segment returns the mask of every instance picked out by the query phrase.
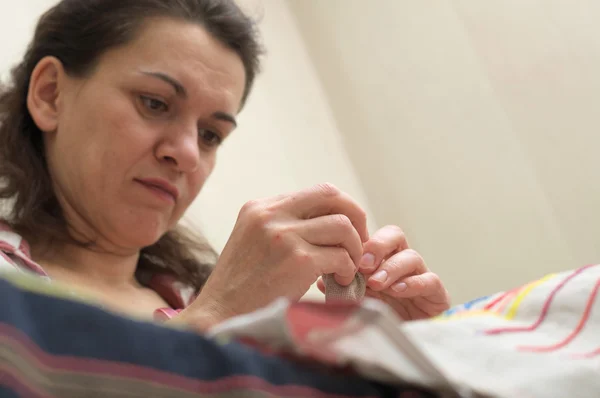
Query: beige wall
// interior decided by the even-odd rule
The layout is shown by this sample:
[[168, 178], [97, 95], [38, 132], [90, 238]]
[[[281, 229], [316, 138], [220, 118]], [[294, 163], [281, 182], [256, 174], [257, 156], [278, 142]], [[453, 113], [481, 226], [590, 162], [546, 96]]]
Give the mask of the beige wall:
[[600, 260], [597, 228], [600, 223], [600, 172], [596, 157], [600, 142], [600, 27], [600, 3], [590, 0], [507, 0], [494, 2], [469, 0], [440, 1], [428, 0], [289, 0], [343, 135], [346, 147], [379, 222], [403, 225], [413, 244], [442, 276], [457, 301], [512, 286], [552, 271], [575, 267]]
[[9, 69], [22, 55], [31, 37], [38, 16], [55, 1], [47, 0], [26, 0], [19, 2], [15, 2], [0, 0], [0, 77], [5, 78]]

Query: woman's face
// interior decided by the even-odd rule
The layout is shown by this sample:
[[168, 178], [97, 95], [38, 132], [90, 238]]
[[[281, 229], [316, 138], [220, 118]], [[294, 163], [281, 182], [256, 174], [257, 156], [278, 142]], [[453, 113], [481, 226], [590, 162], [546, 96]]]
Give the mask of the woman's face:
[[56, 129], [44, 132], [49, 167], [57, 195], [72, 229], [88, 238], [101, 240], [120, 249], [135, 250], [153, 244], [168, 230], [174, 226], [194, 199], [213, 170], [219, 145], [235, 128], [235, 116], [239, 109], [245, 85], [245, 75], [243, 65], [239, 57], [212, 37], [199, 25], [167, 19], [149, 21], [136, 40], [126, 46], [111, 50], [102, 56], [97, 67], [91, 75], [81, 79], [58, 74], [56, 90]]

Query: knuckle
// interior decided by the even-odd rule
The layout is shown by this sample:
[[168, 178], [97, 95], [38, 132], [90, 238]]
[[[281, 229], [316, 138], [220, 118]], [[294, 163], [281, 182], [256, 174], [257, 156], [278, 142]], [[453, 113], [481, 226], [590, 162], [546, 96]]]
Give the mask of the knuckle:
[[365, 210], [361, 207], [358, 207], [356, 214], [357, 219], [362, 222], [366, 222], [367, 218], [367, 214]]
[[267, 209], [262, 208], [257, 210], [253, 213], [252, 214], [252, 220], [255, 226], [259, 227], [260, 228], [270, 228], [270, 225], [273, 218], [272, 216], [272, 212]]
[[292, 255], [292, 261], [296, 264], [301, 266], [305, 266], [312, 263], [312, 258], [311, 254], [307, 251], [306, 250], [297, 248], [298, 249], [293, 250]]
[[243, 205], [240, 212], [242, 214], [246, 214], [251, 213], [260, 206], [260, 202], [257, 200], [250, 200]]
[[410, 248], [403, 251], [404, 255], [411, 257], [422, 263], [424, 263], [424, 260], [422, 256], [415, 250]]
[[314, 189], [316, 192], [325, 197], [333, 197], [337, 196], [341, 194], [341, 191], [334, 185], [330, 183], [323, 183], [315, 186]]
[[263, 219], [264, 206], [261, 202], [256, 200], [251, 200], [253, 201], [246, 202], [243, 206], [240, 212], [240, 216], [248, 219], [251, 221], [259, 221]]
[[337, 214], [332, 216], [333, 223], [337, 226], [344, 229], [349, 229], [353, 228], [353, 226], [351, 220], [345, 215], [341, 214]]
[[369, 247], [369, 249], [373, 248], [373, 249], [382, 247], [386, 246], [386, 240], [383, 238], [375, 236], [370, 239], [368, 243]]
[[379, 268], [379, 269], [384, 270], [388, 272], [388, 274], [395, 275], [399, 275], [397, 274], [402, 273], [402, 263], [399, 259], [395, 258], [391, 258], [382, 262]]
[[245, 204], [242, 209], [240, 213], [244, 218], [248, 219], [251, 224], [257, 227], [265, 227], [269, 222], [273, 220], [276, 209], [272, 206], [267, 206], [263, 203], [259, 201], [250, 201]]
[[[406, 235], [402, 232], [398, 235], [398, 243], [399, 247], [407, 247], [408, 245], [408, 243]], [[413, 249], [408, 249], [411, 250]]]
[[414, 288], [419, 289], [424, 289], [426, 286], [427, 285], [425, 279], [420, 276], [415, 276], [414, 278], [413, 276], [412, 284]]
[[398, 239], [398, 243], [402, 245], [406, 245], [407, 241], [407, 240], [406, 236], [404, 232], [399, 226], [393, 225], [389, 225], [383, 228], [390, 233], [397, 241]]
[[430, 282], [435, 289], [437, 290], [441, 290], [445, 289], [440, 277], [437, 274], [433, 273], [429, 273], [430, 277]]

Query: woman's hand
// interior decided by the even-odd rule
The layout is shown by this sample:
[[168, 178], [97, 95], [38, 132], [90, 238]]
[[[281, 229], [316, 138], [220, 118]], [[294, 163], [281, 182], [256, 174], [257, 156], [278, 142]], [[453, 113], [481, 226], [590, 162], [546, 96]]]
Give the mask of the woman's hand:
[[[386, 226], [375, 233], [364, 245], [364, 253], [360, 262], [359, 271], [365, 275], [367, 282], [367, 288], [366, 295], [382, 300], [395, 309], [402, 319], [407, 320], [424, 319], [438, 315], [449, 308], [450, 302], [448, 293], [438, 276], [428, 270], [422, 257], [417, 252], [410, 248], [402, 230], [396, 226]], [[318, 287], [324, 292], [323, 281], [319, 280]]]
[[420, 254], [410, 248], [404, 233], [398, 226], [386, 226], [375, 233], [364, 246], [364, 254], [360, 263], [360, 270], [367, 278], [367, 296], [378, 298], [392, 306], [404, 320], [410, 320], [423, 319], [438, 315], [450, 307], [450, 301], [448, 293], [440, 279], [435, 273], [430, 272]]
[[197, 324], [198, 329], [204, 329], [232, 316], [250, 312], [267, 305], [275, 299], [283, 296], [293, 300], [299, 300], [322, 274], [334, 274], [339, 284], [348, 285], [353, 280], [363, 253], [363, 243], [368, 240], [365, 212], [347, 195], [331, 185], [325, 184], [295, 193], [251, 202], [244, 206], [240, 213], [232, 234], [221, 255], [215, 268], [199, 296], [180, 316], [188, 323]]

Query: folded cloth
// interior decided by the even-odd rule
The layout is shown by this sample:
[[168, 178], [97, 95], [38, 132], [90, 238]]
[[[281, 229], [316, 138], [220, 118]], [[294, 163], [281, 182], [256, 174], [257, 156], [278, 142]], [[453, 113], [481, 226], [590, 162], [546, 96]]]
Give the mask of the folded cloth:
[[236, 341], [222, 342], [185, 331], [122, 317], [76, 300], [57, 285], [23, 274], [12, 273], [0, 276], [0, 347], [0, 397], [59, 397], [63, 398], [94, 397], [152, 398], [205, 397], [215, 398], [224, 397], [339, 397], [434, 397], [416, 390], [386, 385], [310, 362], [306, 363], [262, 352]]

